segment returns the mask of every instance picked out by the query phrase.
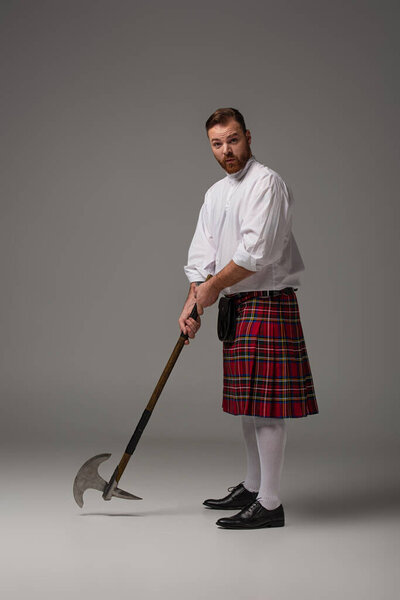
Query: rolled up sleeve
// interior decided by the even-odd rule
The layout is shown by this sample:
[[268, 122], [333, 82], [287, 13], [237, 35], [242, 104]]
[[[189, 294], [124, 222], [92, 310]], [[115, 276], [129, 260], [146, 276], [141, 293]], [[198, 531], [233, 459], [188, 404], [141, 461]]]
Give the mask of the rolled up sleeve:
[[215, 275], [215, 264], [216, 250], [209, 223], [209, 208], [207, 204], [207, 193], [205, 200], [200, 212], [196, 228], [188, 253], [188, 263], [183, 267], [189, 282], [204, 281], [209, 274]]
[[277, 175], [271, 174], [261, 179], [255, 187], [244, 210], [243, 218], [240, 228], [240, 241], [233, 257], [233, 261], [239, 266], [255, 272], [277, 261], [281, 256], [290, 236], [292, 216], [292, 196], [285, 183]]

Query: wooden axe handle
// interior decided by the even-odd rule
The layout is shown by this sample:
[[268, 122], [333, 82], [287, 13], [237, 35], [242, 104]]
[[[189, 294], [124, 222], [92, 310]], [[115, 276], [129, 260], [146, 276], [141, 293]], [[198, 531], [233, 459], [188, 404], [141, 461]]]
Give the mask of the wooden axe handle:
[[[118, 483], [133, 453], [150, 418], [153, 410], [163, 389], [189, 335], [182, 332], [162, 373], [146, 407], [119, 463], [114, 472], [103, 494], [103, 499], [110, 499], [112, 495], [112, 491]], [[197, 305], [195, 304], [188, 318], [198, 319]], [[207, 281], [213, 276], [209, 275], [206, 280]]]

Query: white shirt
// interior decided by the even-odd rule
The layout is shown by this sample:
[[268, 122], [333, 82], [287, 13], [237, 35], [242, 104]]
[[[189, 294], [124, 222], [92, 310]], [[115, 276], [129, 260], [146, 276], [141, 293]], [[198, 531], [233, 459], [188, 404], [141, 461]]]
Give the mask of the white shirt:
[[289, 286], [298, 287], [300, 283], [299, 275], [304, 269], [302, 258], [291, 230], [294, 199], [290, 190], [278, 173], [258, 162], [254, 157], [250, 157], [244, 168], [238, 172], [227, 176], [213, 185], [206, 193], [200, 212], [195, 233], [188, 252], [188, 262], [184, 269], [190, 282], [205, 280], [208, 274], [216, 274], [232, 260], [238, 265], [255, 273], [221, 292], [226, 294], [258, 290], [278, 290]]

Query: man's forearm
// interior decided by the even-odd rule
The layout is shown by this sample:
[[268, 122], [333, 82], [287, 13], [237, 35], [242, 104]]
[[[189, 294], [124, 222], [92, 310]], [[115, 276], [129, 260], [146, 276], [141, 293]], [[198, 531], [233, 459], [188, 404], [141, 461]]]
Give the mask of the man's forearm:
[[220, 292], [224, 288], [230, 287], [242, 280], [254, 274], [254, 272], [237, 265], [232, 259], [224, 268], [213, 277], [210, 281], [215, 288]]
[[190, 285], [188, 295], [185, 302], [185, 306], [191, 303], [191, 302], [195, 303], [195, 295], [194, 291], [196, 287], [202, 283], [201, 281], [197, 282], [194, 282], [190, 283]]

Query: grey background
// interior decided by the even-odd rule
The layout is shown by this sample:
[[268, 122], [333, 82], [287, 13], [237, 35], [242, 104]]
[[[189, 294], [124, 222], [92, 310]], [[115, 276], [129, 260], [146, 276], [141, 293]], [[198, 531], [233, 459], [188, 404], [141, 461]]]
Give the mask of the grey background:
[[[233, 106], [242, 111], [252, 135], [255, 158], [279, 172], [292, 188], [295, 199], [294, 233], [306, 266], [298, 299], [321, 414], [289, 423], [286, 472], [307, 482], [305, 470], [318, 464], [332, 490], [361, 474], [373, 507], [400, 499], [390, 465], [398, 454], [399, 386], [399, 280], [398, 119], [399, 85], [398, 3], [361, 1], [188, 2], [66, 1], [4, 2], [0, 4], [1, 118], [1, 386], [3, 455], [26, 488], [35, 479], [24, 470], [26, 456], [55, 459], [48, 472], [64, 457], [68, 487], [76, 467], [94, 453], [123, 450], [178, 337], [177, 320], [189, 286], [182, 270], [206, 188], [224, 175], [212, 156], [204, 130], [205, 119], [219, 106]], [[238, 420], [221, 412], [222, 360], [214, 306], [206, 311], [199, 336], [183, 352], [162, 395], [138, 451], [138, 466], [150, 449], [183, 448], [182, 453], [199, 458], [198, 449], [214, 448], [205, 460], [221, 470], [230, 451], [239, 463], [240, 428]], [[165, 478], [173, 477], [176, 457], [165, 466]], [[158, 473], [157, 451], [146, 473]], [[375, 593], [372, 583], [360, 597]], [[232, 469], [231, 485], [239, 474]]]

